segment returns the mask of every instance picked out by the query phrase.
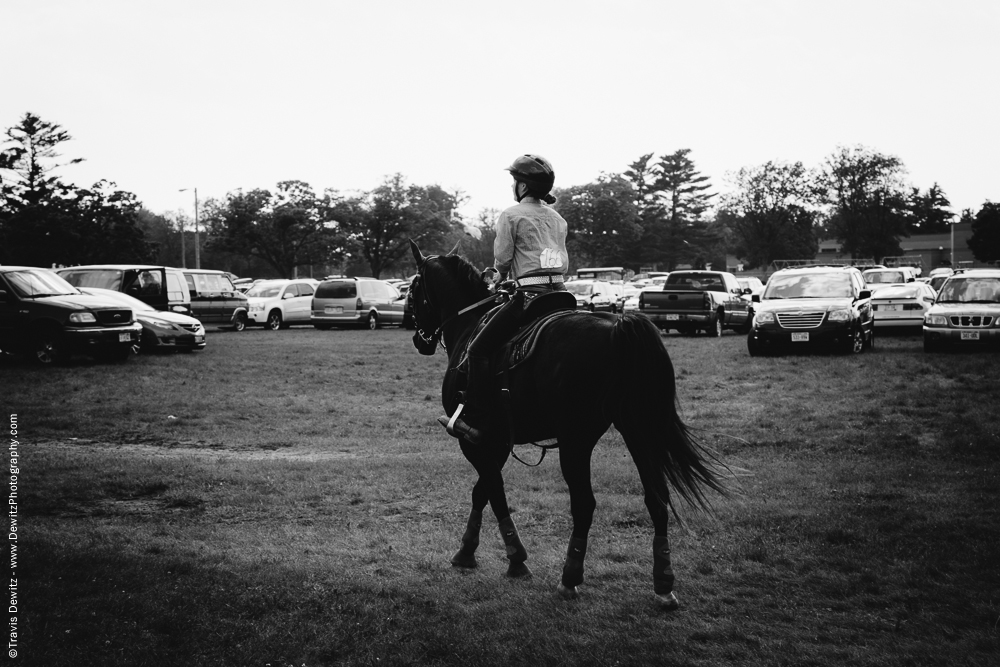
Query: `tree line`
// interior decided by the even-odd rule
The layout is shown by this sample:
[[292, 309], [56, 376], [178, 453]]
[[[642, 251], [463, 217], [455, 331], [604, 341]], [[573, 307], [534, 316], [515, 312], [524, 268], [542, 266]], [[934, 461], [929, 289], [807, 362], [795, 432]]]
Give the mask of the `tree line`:
[[[727, 252], [743, 259], [745, 268], [765, 267], [776, 259], [812, 259], [821, 240], [836, 237], [853, 257], [876, 258], [901, 254], [900, 239], [911, 234], [947, 231], [955, 215], [944, 192], [937, 182], [923, 192], [906, 184], [903, 161], [861, 146], [837, 149], [815, 170], [800, 163], [769, 162], [729, 174], [730, 190], [719, 196], [708, 178], [699, 172], [688, 148], [660, 156], [644, 154], [619, 173], [601, 174], [595, 182], [555, 189], [556, 207], [569, 225], [568, 244], [574, 266], [620, 265], [637, 271], [650, 266], [669, 271], [681, 265], [724, 267]], [[408, 184], [402, 174], [394, 174], [370, 191], [346, 194], [330, 188], [318, 193], [304, 181], [281, 181], [272, 189], [238, 190], [203, 202], [199, 221], [202, 265], [257, 277], [292, 277], [305, 267], [320, 273], [383, 276], [409, 273], [408, 239], [413, 238], [429, 251], [444, 252], [456, 245], [475, 265], [491, 265], [497, 210], [485, 209], [470, 221], [459, 212], [465, 196], [439, 187]], [[42, 266], [127, 262], [173, 265], [189, 263], [194, 244], [191, 222], [183, 213], [172, 217], [147, 211], [134, 196], [105, 179], [85, 189], [62, 181], [56, 171], [83, 158], [62, 161], [60, 146], [72, 138], [60, 126], [28, 113], [5, 133], [8, 147], [0, 151], [0, 263]], [[977, 213], [962, 211], [962, 219], [972, 222], [973, 234], [968, 245], [982, 262], [1000, 261], [1000, 205], [986, 202]]]

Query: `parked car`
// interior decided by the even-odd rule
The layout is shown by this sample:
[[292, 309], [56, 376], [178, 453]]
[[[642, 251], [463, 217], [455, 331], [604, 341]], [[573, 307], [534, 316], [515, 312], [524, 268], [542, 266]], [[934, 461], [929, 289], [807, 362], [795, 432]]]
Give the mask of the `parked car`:
[[752, 327], [747, 339], [748, 351], [752, 357], [772, 351], [825, 346], [851, 353], [858, 353], [874, 346], [875, 331], [871, 303], [871, 293], [860, 271], [852, 267], [822, 266], [779, 270], [771, 275], [762, 296], [752, 298], [756, 309]]
[[294, 324], [310, 324], [312, 299], [319, 281], [312, 279], [294, 279], [292, 280], [270, 280], [257, 282], [246, 294], [248, 298], [248, 314], [250, 323], [257, 324], [271, 330], [288, 327]]
[[39, 364], [48, 365], [65, 361], [75, 352], [107, 360], [122, 361], [132, 355], [132, 345], [139, 340], [142, 328], [135, 320], [131, 309], [103, 297], [84, 294], [53, 271], [41, 268], [14, 266], [0, 266], [0, 350], [28, 355]]
[[915, 270], [911, 267], [895, 267], [897, 268], [869, 269], [864, 271], [863, 276], [869, 288], [873, 292], [887, 285], [903, 284], [913, 282], [916, 280]]
[[228, 272], [202, 269], [182, 269], [190, 293], [191, 315], [206, 325], [230, 326], [236, 331], [244, 330], [248, 321], [248, 300], [246, 295], [238, 291], [233, 285]]
[[101, 264], [69, 267], [55, 270], [59, 275], [72, 285], [78, 288], [91, 287], [117, 291], [129, 295], [162, 311], [169, 311], [187, 315], [191, 315], [191, 300], [183, 272], [179, 269], [169, 267], [134, 264]]
[[629, 294], [624, 303], [622, 312], [635, 312], [639, 310], [640, 293], [650, 290], [662, 291], [662, 285], [647, 285], [640, 286], [640, 287]]
[[588, 310], [592, 312], [614, 312], [617, 308], [617, 293], [607, 281], [587, 280], [573, 280], [565, 283], [566, 289], [577, 297], [577, 309]]
[[933, 352], [949, 347], [961, 347], [994, 346], [1000, 345], [1000, 269], [971, 269], [949, 276], [943, 285], [932, 308], [925, 315], [923, 325], [924, 351]]
[[934, 303], [936, 292], [927, 284], [918, 281], [913, 283], [886, 286], [873, 293], [871, 299], [875, 328], [905, 328], [910, 327], [921, 328], [925, 314]]
[[310, 321], [317, 329], [326, 329], [340, 325], [364, 325], [373, 330], [386, 325], [403, 325], [405, 299], [396, 289], [384, 281], [371, 278], [340, 278], [321, 282], [316, 288], [315, 294], [312, 300]]
[[101, 288], [85, 287], [79, 288], [81, 292], [95, 296], [101, 296], [112, 302], [118, 303], [131, 309], [136, 320], [142, 327], [140, 337], [133, 342], [133, 351], [176, 350], [188, 351], [203, 350], [206, 346], [206, 332], [201, 322], [193, 317], [174, 312], [157, 310], [148, 304], [126, 294]]
[[752, 304], [743, 298], [745, 290], [740, 287], [734, 275], [728, 272], [700, 270], [683, 270], [670, 273], [661, 289], [640, 292], [639, 308], [657, 327], [666, 332], [672, 329], [685, 334], [693, 334], [701, 330], [714, 337], [720, 337], [725, 329], [732, 329], [743, 334], [748, 333], [752, 319]]
[[932, 275], [929, 279], [929, 283], [932, 288], [937, 292], [939, 292], [944, 282], [953, 274], [949, 273], [950, 274], [944, 274]]
[[763, 293], [764, 285], [760, 279], [754, 276], [746, 277], [741, 277], [737, 276], [737, 282], [742, 289], [745, 290], [750, 289], [749, 293], [744, 292], [748, 297], [752, 297], [754, 294], [759, 295]]

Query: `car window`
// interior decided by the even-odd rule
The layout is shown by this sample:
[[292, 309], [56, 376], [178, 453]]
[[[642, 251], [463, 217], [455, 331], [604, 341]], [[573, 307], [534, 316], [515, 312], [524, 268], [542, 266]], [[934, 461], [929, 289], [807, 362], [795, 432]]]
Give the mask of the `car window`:
[[182, 281], [180, 276], [175, 273], [168, 272], [167, 275], [168, 299], [172, 301], [185, 300], [187, 291], [186, 284]]
[[252, 288], [246, 293], [248, 297], [263, 298], [272, 298], [277, 296], [282, 289], [282, 285], [268, 284], [267, 283], [257, 285]]
[[312, 285], [304, 283], [297, 285], [298, 296], [312, 296], [314, 293], [314, 289]]
[[316, 289], [316, 298], [329, 298], [334, 299], [357, 298], [357, 283], [353, 281], [331, 281], [322, 283]]
[[119, 270], [74, 270], [60, 271], [59, 274], [69, 283], [77, 287], [94, 287], [111, 290], [120, 291], [122, 279], [123, 271]]
[[9, 272], [5, 274], [6, 279], [17, 294], [23, 298], [58, 295], [79, 294], [78, 290], [61, 277], [53, 272], [45, 269], [29, 269]]

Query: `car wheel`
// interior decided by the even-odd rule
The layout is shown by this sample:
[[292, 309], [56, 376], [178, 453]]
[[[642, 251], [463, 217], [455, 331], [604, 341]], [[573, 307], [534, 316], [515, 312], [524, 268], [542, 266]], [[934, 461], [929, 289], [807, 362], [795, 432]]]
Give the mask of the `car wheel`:
[[45, 327], [36, 332], [32, 348], [32, 358], [39, 364], [46, 366], [65, 362], [69, 357], [63, 340], [62, 331], [55, 327]]
[[864, 350], [865, 346], [864, 336], [860, 328], [857, 328], [852, 331], [845, 347], [845, 352], [849, 354], [859, 354]]
[[763, 350], [760, 342], [753, 337], [748, 335], [747, 342], [747, 346], [750, 356], [754, 357], [763, 355]]
[[375, 330], [379, 328], [380, 324], [377, 314], [375, 312], [371, 312], [368, 316], [367, 321], [367, 326], [369, 330]]
[[714, 337], [721, 337], [723, 332], [723, 317], [721, 313], [718, 313], [714, 319], [711, 327], [707, 332], [709, 336]]
[[265, 323], [265, 328], [272, 331], [275, 331], [281, 328], [283, 323], [281, 313], [277, 310], [272, 310], [269, 314]]
[[752, 330], [754, 314], [753, 310], [748, 310], [748, 317], [746, 323], [739, 329], [739, 333], [746, 335]]
[[245, 330], [247, 326], [247, 317], [246, 313], [240, 312], [236, 317], [233, 324], [233, 331], [240, 332]]

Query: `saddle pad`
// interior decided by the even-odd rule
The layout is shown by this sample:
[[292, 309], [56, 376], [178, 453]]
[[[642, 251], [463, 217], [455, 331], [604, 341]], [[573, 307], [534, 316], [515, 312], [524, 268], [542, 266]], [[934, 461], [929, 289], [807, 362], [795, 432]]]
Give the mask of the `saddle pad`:
[[585, 315], [590, 314], [584, 311], [568, 310], [562, 310], [545, 315], [517, 332], [513, 338], [502, 348], [498, 357], [499, 363], [497, 367], [498, 371], [511, 370], [529, 358], [534, 351], [539, 334], [550, 324], [559, 319], [572, 316]]

